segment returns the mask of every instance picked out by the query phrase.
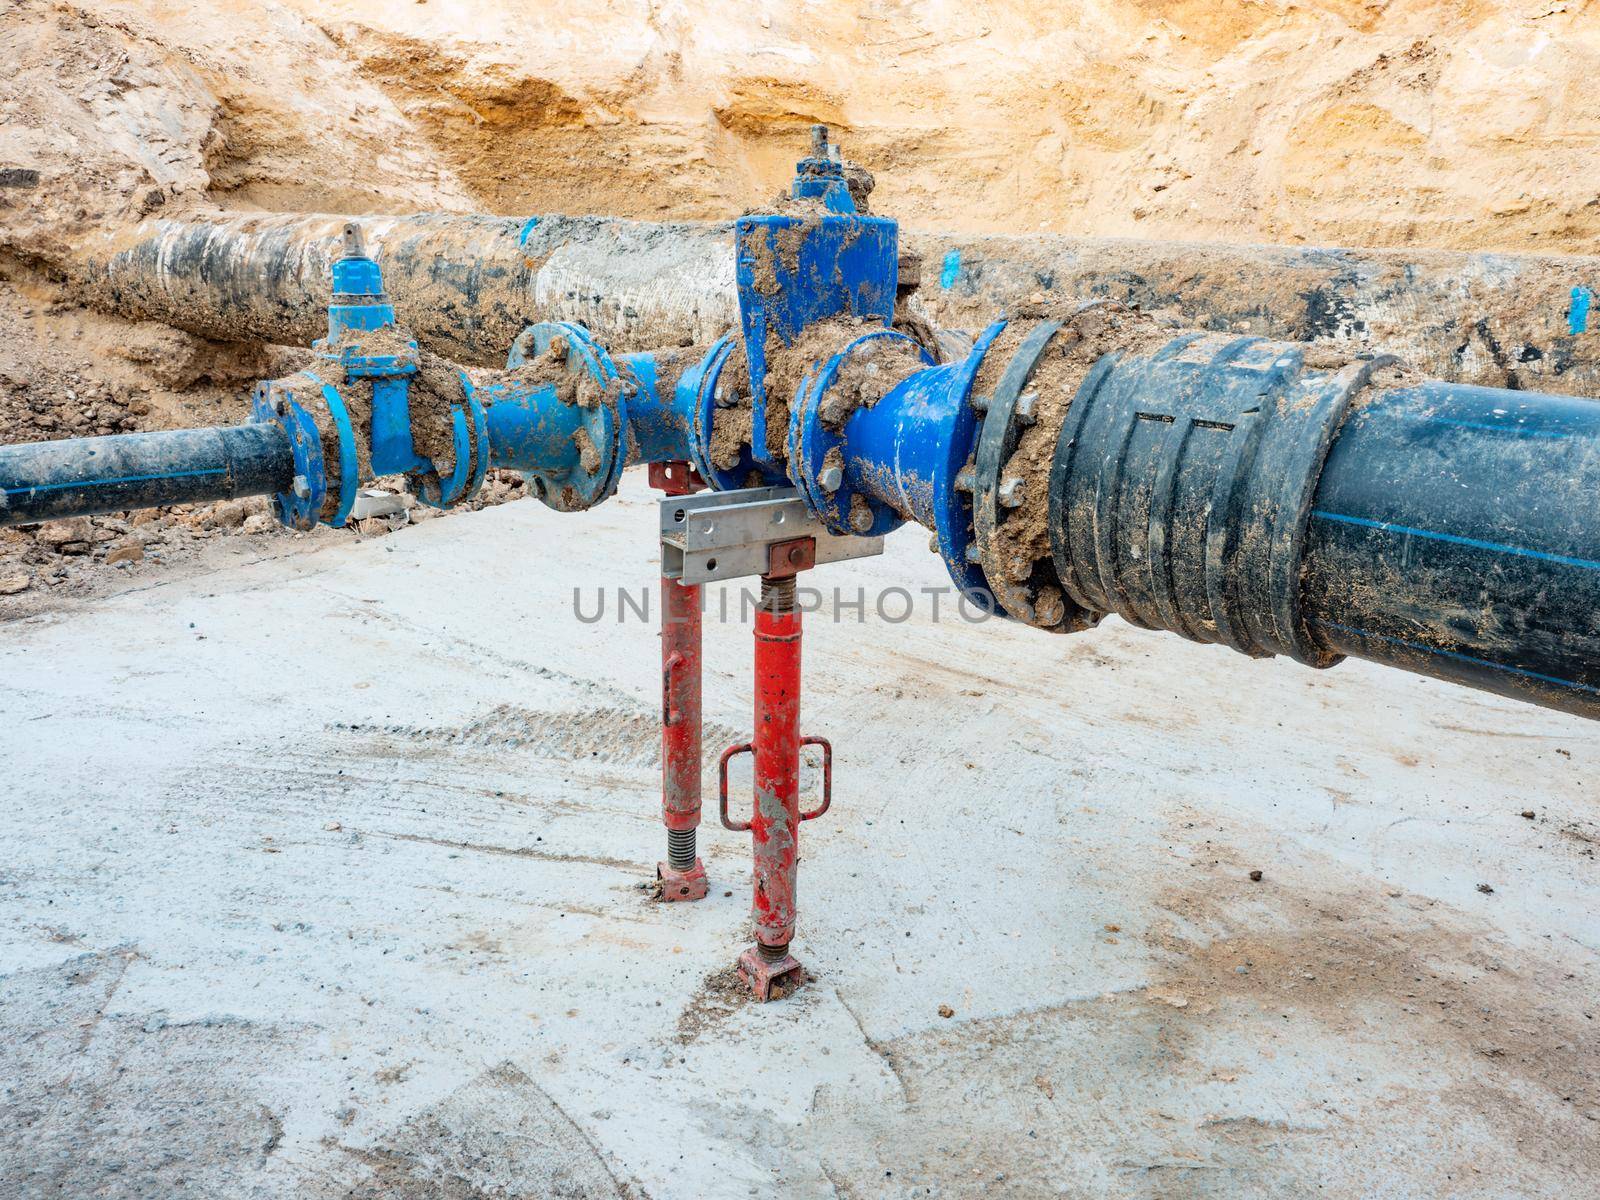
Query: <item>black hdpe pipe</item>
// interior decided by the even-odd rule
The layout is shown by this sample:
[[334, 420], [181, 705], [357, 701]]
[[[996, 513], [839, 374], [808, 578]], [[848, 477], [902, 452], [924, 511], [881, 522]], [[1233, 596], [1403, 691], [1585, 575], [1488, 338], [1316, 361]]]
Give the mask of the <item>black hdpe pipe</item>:
[[1332, 652], [1364, 658], [1591, 717], [1600, 717], [1600, 405], [1592, 401], [1483, 388], [1427, 384], [1384, 394], [1349, 416], [1324, 468], [1308, 527], [1304, 602], [1317, 639]]
[[290, 491], [295, 469], [288, 436], [276, 422], [245, 425], [71, 439], [0, 447], [0, 526], [31, 523], [73, 516], [179, 504], [189, 504]]
[[1306, 366], [1302, 346], [1192, 334], [1147, 357], [1101, 359], [1074, 398], [1058, 441], [1049, 488], [1052, 564], [1063, 591], [1082, 614], [1118, 613], [1130, 622], [1261, 656], [1284, 654], [1318, 668], [1355, 656], [1592, 718], [1600, 718], [1600, 402], [1519, 391], [1407, 381], [1372, 361], [1329, 370]]

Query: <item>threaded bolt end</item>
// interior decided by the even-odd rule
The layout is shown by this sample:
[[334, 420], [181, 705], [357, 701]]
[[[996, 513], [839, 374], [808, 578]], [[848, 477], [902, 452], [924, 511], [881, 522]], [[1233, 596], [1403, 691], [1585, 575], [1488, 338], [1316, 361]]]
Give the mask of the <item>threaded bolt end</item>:
[[758, 954], [761, 960], [769, 964], [775, 964], [782, 961], [789, 954], [789, 943], [778, 946], [770, 946], [763, 943], [757, 943]]
[[760, 606], [763, 610], [773, 613], [790, 613], [796, 610], [796, 579], [792, 576], [774, 579], [763, 575], [761, 583]]
[[697, 855], [697, 828], [681, 829], [671, 829], [667, 830], [668, 842], [668, 863], [674, 870], [687, 871], [694, 867]]

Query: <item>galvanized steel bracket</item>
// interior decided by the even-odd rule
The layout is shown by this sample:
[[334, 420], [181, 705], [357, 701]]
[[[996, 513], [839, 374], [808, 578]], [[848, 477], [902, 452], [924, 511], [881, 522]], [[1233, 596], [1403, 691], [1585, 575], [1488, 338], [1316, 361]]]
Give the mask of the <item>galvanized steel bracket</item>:
[[814, 539], [816, 564], [876, 556], [883, 552], [884, 537], [855, 537], [832, 534], [807, 508], [797, 489], [772, 487], [672, 497], [660, 501], [662, 575], [688, 585], [767, 574], [771, 567], [769, 548], [774, 544], [802, 538]]

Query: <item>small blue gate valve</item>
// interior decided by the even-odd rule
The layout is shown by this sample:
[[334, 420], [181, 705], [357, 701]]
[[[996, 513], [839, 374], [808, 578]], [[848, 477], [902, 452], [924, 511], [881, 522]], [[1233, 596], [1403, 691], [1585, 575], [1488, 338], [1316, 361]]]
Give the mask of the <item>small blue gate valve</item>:
[[[420, 373], [417, 343], [397, 326], [394, 308], [384, 292], [380, 265], [367, 254], [359, 226], [351, 222], [344, 231], [343, 255], [333, 264], [327, 336], [312, 343], [319, 362], [291, 376], [258, 384], [253, 395], [252, 419], [277, 421], [288, 433], [296, 464], [291, 490], [276, 496], [279, 519], [290, 527], [306, 531], [320, 522], [341, 528], [349, 519], [360, 484], [383, 475], [406, 474], [422, 502], [445, 509], [472, 497], [486, 474], [489, 460], [486, 415], [463, 385], [459, 401], [450, 400], [445, 420], [454, 462], [449, 477], [441, 477], [433, 460], [416, 452], [412, 390]], [[361, 381], [370, 384], [370, 397], [362, 397]], [[444, 399], [428, 395], [436, 406]]]
[[896, 221], [857, 212], [835, 150], [828, 144], [826, 126], [814, 127], [812, 156], [800, 161], [790, 195], [794, 200], [820, 199], [825, 211], [820, 214], [797, 205], [774, 212], [743, 216], [735, 223], [737, 287], [741, 329], [748, 364], [752, 427], [750, 442], [751, 465], [768, 484], [783, 482], [783, 448], [787, 430], [767, 430], [767, 378], [770, 360], [779, 347], [792, 347], [807, 328], [831, 317], [851, 317], [886, 326], [893, 316], [898, 276], [898, 229]]

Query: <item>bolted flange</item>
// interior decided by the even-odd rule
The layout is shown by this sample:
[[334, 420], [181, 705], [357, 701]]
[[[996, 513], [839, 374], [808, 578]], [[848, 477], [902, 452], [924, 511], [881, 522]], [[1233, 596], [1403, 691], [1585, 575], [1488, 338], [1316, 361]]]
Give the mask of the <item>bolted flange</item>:
[[259, 382], [252, 393], [252, 421], [277, 423], [286, 431], [294, 458], [294, 475], [290, 490], [276, 495], [274, 507], [281, 524], [300, 531], [311, 531], [320, 521], [341, 528], [348, 518], [357, 493], [359, 468], [354, 431], [345, 405], [337, 390], [309, 370], [287, 377]]
[[510, 373], [540, 358], [552, 358], [582, 381], [575, 401], [564, 400], [549, 380], [536, 381], [530, 388], [519, 388], [514, 375], [501, 385], [506, 390], [489, 401], [497, 418], [504, 409], [505, 457], [511, 461], [541, 464], [523, 472], [534, 495], [549, 507], [565, 512], [586, 510], [614, 493], [624, 465], [627, 402], [633, 383], [618, 370], [610, 355], [580, 325], [549, 321], [526, 328], [513, 343], [506, 365]]
[[933, 499], [937, 549], [954, 583], [970, 601], [988, 611], [993, 611], [997, 604], [975, 549], [974, 505], [976, 474], [971, 461], [979, 426], [979, 411], [972, 388], [985, 354], [1008, 324], [1002, 319], [982, 331], [967, 358], [951, 369], [957, 373], [950, 385], [957, 389], [962, 401], [956, 407], [956, 416], [944, 445], [944, 462], [934, 478]]
[[1064, 632], [1086, 626], [1070, 624], [1059, 586], [1033, 582], [1031, 563], [1026, 570], [1006, 558], [994, 535], [1009, 511], [1023, 503], [1021, 478], [1001, 478], [1005, 464], [1010, 460], [1025, 427], [1032, 422], [1034, 394], [1023, 406], [1024, 388], [1050, 343], [1063, 327], [1058, 321], [1042, 321], [1029, 331], [1005, 368], [991, 396], [973, 398], [984, 415], [972, 471], [974, 542], [971, 549], [973, 559], [981, 565], [995, 599], [1006, 616], [1036, 627]]
[[808, 505], [830, 531], [840, 535], [880, 537], [901, 526], [905, 519], [885, 502], [869, 494], [859, 483], [845, 458], [849, 439], [849, 421], [841, 431], [830, 430], [822, 419], [822, 407], [830, 389], [838, 383], [841, 370], [854, 357], [875, 353], [885, 346], [901, 343], [914, 350], [922, 364], [933, 365], [932, 357], [912, 339], [896, 331], [881, 328], [855, 338], [821, 364], [807, 372], [789, 408], [788, 473]]

